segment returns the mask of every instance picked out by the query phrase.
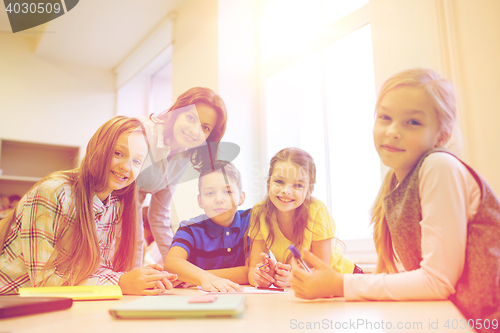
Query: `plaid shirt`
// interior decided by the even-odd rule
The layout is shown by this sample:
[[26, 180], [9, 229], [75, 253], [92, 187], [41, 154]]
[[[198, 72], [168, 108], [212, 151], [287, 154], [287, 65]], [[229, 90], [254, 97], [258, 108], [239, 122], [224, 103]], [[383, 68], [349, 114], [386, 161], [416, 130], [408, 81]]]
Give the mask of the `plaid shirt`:
[[[48, 179], [29, 192], [22, 198], [16, 211], [16, 217], [0, 254], [0, 294], [6, 294], [17, 293], [19, 287], [27, 287], [40, 286], [43, 281], [41, 272], [54, 250], [54, 246], [57, 241], [56, 235], [60, 234], [59, 229], [75, 222], [75, 198], [72, 193], [72, 188], [67, 182], [67, 177], [62, 176]], [[105, 206], [96, 195], [93, 199], [93, 208], [95, 219], [96, 232], [99, 242], [101, 257], [100, 266], [96, 272], [80, 283], [80, 285], [94, 285], [117, 284], [123, 272], [114, 272], [112, 264], [115, 240], [120, 231], [119, 208], [119, 201], [112, 194]], [[58, 271], [57, 267], [46, 271], [46, 286], [59, 286], [64, 284], [66, 280], [62, 273]]]

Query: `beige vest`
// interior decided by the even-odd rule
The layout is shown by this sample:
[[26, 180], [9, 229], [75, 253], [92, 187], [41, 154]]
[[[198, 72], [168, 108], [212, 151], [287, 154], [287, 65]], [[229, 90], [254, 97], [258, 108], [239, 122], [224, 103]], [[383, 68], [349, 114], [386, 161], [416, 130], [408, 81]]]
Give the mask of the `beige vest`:
[[[468, 224], [467, 231], [467, 240], [464, 270], [456, 286], [456, 294], [452, 295], [450, 298], [468, 319], [496, 319], [500, 319], [500, 202], [486, 182], [471, 168], [461, 161], [475, 179], [480, 187], [481, 193], [481, 200], [476, 214]], [[396, 188], [384, 198], [386, 217], [394, 248], [403, 265], [407, 271], [418, 269], [422, 260], [421, 249], [421, 229], [419, 223], [422, 219], [419, 192], [419, 171], [425, 158], [431, 153], [439, 151], [452, 154], [445, 150], [435, 149], [425, 154], [414, 168]]]

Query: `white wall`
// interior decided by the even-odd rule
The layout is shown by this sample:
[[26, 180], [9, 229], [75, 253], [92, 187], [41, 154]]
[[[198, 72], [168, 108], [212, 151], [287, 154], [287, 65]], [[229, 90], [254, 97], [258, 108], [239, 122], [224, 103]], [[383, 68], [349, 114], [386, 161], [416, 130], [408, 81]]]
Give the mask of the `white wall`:
[[467, 159], [474, 168], [485, 178], [496, 194], [500, 197], [500, 59], [500, 0], [484, 0], [471, 2], [464, 0], [460, 0], [452, 3], [450, 10], [455, 19], [455, 32], [457, 71], [457, 79], [461, 93], [463, 114], [465, 147], [467, 154]]
[[81, 154], [85, 149], [86, 145], [91, 136], [102, 123], [114, 115], [114, 77], [110, 72], [86, 67], [51, 61], [37, 57], [32, 53], [30, 45], [22, 34], [6, 34], [0, 34], [0, 99], [1, 103], [0, 112], [0, 137], [15, 140], [28, 141], [76, 146], [81, 146]]
[[439, 70], [439, 36], [436, 32], [437, 28], [435, 9], [435, 0], [370, 0], [370, 23], [372, 31], [372, 40], [376, 86], [377, 90], [387, 78], [398, 71], [415, 67], [425, 67]]
[[174, 99], [185, 91], [196, 86], [207, 87], [218, 92], [218, 70], [217, 27], [217, 0], [186, 0], [176, 11], [176, 18], [174, 22], [173, 73], [173, 95]]

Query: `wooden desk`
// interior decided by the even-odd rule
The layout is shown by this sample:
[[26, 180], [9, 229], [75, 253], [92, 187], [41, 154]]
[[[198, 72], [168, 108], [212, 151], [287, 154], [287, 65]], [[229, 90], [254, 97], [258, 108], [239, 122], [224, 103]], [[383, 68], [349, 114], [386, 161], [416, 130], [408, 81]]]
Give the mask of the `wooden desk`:
[[[308, 301], [295, 298], [292, 291], [288, 293], [263, 295], [255, 294], [246, 294], [246, 310], [243, 318], [223, 319], [188, 319], [134, 320], [120, 320], [112, 318], [108, 312], [109, 308], [138, 298], [141, 296], [124, 296], [120, 301], [75, 301], [71, 309], [62, 311], [0, 320], [0, 332], [44, 332], [51, 333], [62, 332], [111, 333], [144, 332], [148, 333], [167, 332], [171, 333], [206, 332], [224, 333], [229, 332], [307, 332], [331, 331], [368, 332], [437, 332], [472, 331], [465, 329], [452, 329], [453, 325], [460, 327], [460, 321], [465, 319], [450, 301], [420, 302], [346, 302], [341, 298]], [[200, 295], [199, 291], [193, 289], [185, 290], [176, 289], [173, 293], [181, 295]], [[450, 329], [443, 327], [448, 319]], [[428, 327], [437, 321], [438, 326]]]

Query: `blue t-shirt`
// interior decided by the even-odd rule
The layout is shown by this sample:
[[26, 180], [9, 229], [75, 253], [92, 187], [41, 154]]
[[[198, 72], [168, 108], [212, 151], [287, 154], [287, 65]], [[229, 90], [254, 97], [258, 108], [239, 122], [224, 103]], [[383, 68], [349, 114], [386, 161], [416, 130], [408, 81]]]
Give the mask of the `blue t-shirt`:
[[197, 266], [205, 270], [228, 268], [241, 266], [245, 266], [245, 243], [247, 248], [246, 254], [248, 255], [248, 250], [250, 242], [247, 235], [251, 214], [251, 209], [237, 211], [234, 217], [233, 223], [228, 227], [222, 227], [216, 224], [209, 218], [205, 214], [187, 221], [181, 222], [180, 226], [175, 235], [171, 246], [178, 246], [184, 249], [188, 254], [188, 261]]

